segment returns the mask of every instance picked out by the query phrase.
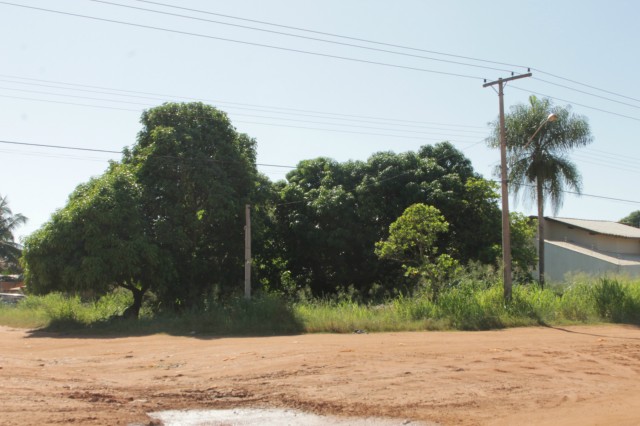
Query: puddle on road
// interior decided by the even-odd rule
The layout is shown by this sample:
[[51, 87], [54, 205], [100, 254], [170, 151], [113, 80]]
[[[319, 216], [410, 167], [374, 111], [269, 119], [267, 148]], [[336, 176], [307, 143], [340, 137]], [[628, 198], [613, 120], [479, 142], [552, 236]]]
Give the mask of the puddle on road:
[[289, 425], [321, 426], [328, 425], [379, 426], [397, 426], [401, 425], [420, 426], [436, 426], [436, 423], [430, 423], [416, 422], [404, 419], [366, 418], [349, 418], [317, 415], [294, 410], [274, 409], [228, 409], [226, 410], [173, 410], [149, 413], [150, 417], [160, 421], [166, 426], [241, 426], [264, 425], [276, 425], [280, 426]]

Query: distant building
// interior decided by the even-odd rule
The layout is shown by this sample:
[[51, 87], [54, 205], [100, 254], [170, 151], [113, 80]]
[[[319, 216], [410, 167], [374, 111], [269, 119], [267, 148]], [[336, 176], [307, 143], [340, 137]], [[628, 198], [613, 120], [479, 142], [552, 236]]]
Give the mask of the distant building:
[[0, 275], [0, 293], [4, 293], [13, 291], [24, 288], [24, 284], [21, 275]]
[[590, 220], [545, 217], [544, 229], [545, 239], [545, 276], [547, 280], [556, 281], [562, 281], [567, 273], [576, 272], [595, 276], [612, 275], [627, 275], [631, 277], [640, 277], [640, 229], [615, 222]]

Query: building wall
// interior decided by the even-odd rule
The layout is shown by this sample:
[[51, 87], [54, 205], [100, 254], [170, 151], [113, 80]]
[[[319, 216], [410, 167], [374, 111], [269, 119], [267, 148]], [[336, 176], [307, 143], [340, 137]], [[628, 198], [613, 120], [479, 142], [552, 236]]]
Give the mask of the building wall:
[[632, 254], [640, 254], [640, 240], [631, 238], [616, 237], [612, 236], [591, 233], [585, 229], [573, 228], [566, 224], [549, 221], [545, 221], [545, 239], [553, 241], [561, 241], [573, 243], [593, 250], [609, 253]]
[[1, 281], [0, 284], [0, 292], [6, 292], [10, 291], [10, 289], [17, 287], [24, 287], [24, 285], [22, 281]]
[[549, 243], [545, 243], [545, 276], [547, 280], [559, 282], [564, 280], [566, 274], [572, 272], [582, 273], [594, 276], [617, 275], [626, 275], [632, 277], [640, 277], [640, 265], [620, 265], [603, 260]]

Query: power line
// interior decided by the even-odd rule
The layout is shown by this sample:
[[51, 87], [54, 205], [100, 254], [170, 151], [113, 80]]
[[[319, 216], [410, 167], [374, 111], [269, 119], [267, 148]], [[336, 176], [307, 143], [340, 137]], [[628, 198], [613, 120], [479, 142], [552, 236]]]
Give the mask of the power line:
[[[92, 152], [116, 154], [122, 154], [123, 151], [108, 150], [100, 149], [48, 144], [43, 144], [20, 142], [14, 141], [0, 140], [0, 144], [6, 144], [22, 146], [59, 149]], [[590, 194], [581, 193], [573, 191], [562, 190], [561, 192], [573, 195], [602, 199], [613, 201], [640, 204], [640, 201]], [[410, 173], [413, 173], [417, 170], [410, 170], [399, 174], [364, 185], [359, 185], [365, 187], [373, 185], [400, 177]], [[256, 166], [272, 167], [296, 169], [297, 166], [274, 164], [256, 163]], [[226, 161], [202, 158], [203, 161], [212, 162], [229, 163]], [[166, 158], [171, 158], [183, 160], [183, 158], [165, 155], [159, 157]], [[484, 142], [484, 140], [480, 140], [467, 148]], [[535, 185], [525, 184], [521, 186], [535, 188]], [[441, 158], [435, 158], [432, 160], [442, 160], [449, 157], [446, 156]], [[283, 204], [288, 204], [306, 202], [306, 201], [299, 201]], [[494, 183], [499, 181], [492, 180]]]
[[58, 104], [69, 105], [94, 108], [116, 110], [121, 111], [136, 112], [140, 113], [140, 109], [130, 109], [114, 107], [98, 105], [69, 102], [50, 100], [31, 98], [14, 96], [4, 95], [0, 95], [0, 97], [13, 99], [42, 102]]
[[[631, 203], [636, 204], [640, 204], [640, 201], [635, 200], [631, 200], [599, 195], [582, 193], [574, 191], [562, 190], [561, 192], [568, 194], [586, 197], [606, 200], [620, 202]], [[532, 187], [536, 187], [533, 185], [526, 185]]]
[[68, 97], [77, 99], [94, 100], [99, 101], [114, 102], [124, 104], [137, 105], [146, 107], [150, 107], [151, 105], [147, 103], [145, 104], [142, 103], [123, 100], [118, 100], [92, 97], [76, 95], [66, 94], [51, 92], [34, 90], [22, 89], [11, 88], [5, 87], [0, 86], [0, 90], [4, 90], [17, 91], [21, 92], [30, 93], [50, 95]]
[[367, 50], [404, 56], [446, 63], [492, 70], [504, 72], [513, 72], [511, 70], [467, 63], [463, 62], [436, 58], [384, 49], [365, 46], [355, 44], [330, 40], [277, 31], [220, 21], [173, 13], [133, 6], [121, 4], [103, 0], [86, 0], [88, 1], [137, 10], [188, 19], [246, 29], [297, 38], [308, 40], [317, 41], [337, 45], [351, 47]]
[[20, 142], [14, 141], [0, 140], [0, 143], [5, 144], [17, 145], [24, 146], [39, 147], [59, 149], [81, 151], [95, 152], [106, 153], [117, 154], [121, 154], [124, 152], [120, 151], [109, 150], [90, 148], [86, 148], [70, 146], [66, 146], [47, 144], [43, 144]]
[[[0, 144], [8, 144], [13, 145], [57, 149], [94, 152], [116, 154], [123, 154], [123, 151], [108, 150], [59, 145], [30, 143], [4, 140], [0, 140]], [[416, 170], [412, 169], [398, 174], [363, 185], [358, 185], [359, 188], [372, 186], [384, 182], [396, 179], [402, 176], [415, 172]], [[256, 166], [297, 169], [297, 166], [292, 166], [275, 164], [256, 163]], [[155, 158], [166, 159], [184, 160], [184, 158], [174, 156], [162, 155]], [[295, 201], [275, 204], [276, 206], [303, 203], [307, 202], [307, 200], [302, 200], [300, 201]], [[200, 159], [205, 162], [230, 163], [229, 161], [225, 161], [206, 158]], [[435, 161], [448, 159], [456, 154], [452, 154], [449, 156], [445, 156], [438, 158], [429, 158]], [[481, 140], [466, 148], [468, 149], [475, 145], [481, 144], [485, 140]], [[355, 191], [357, 188], [353, 188], [349, 191]]]
[[310, 51], [252, 42], [232, 39], [190, 32], [128, 22], [55, 10], [17, 4], [8, 2], [0, 1], [0, 4], [47, 12], [57, 14], [110, 23], [159, 31], [227, 42], [284, 51], [340, 60], [401, 69], [452, 76], [455, 77], [482, 80], [485, 78], [476, 76], [422, 68], [369, 60], [355, 58]]
[[[104, 149], [86, 148], [74, 146], [70, 146], [49, 144], [44, 144], [21, 142], [16, 141], [0, 140], [0, 144], [4, 144], [22, 146], [57, 149], [77, 151], [90, 152], [114, 154], [124, 154], [124, 151], [108, 150]], [[263, 163], [255, 163], [258, 166], [265, 167], [288, 168], [293, 169], [297, 166]], [[198, 159], [205, 162], [226, 163], [238, 163], [234, 161], [227, 161], [208, 158], [202, 158]], [[180, 160], [184, 160], [184, 158], [175, 156], [163, 155], [158, 155], [157, 158], [168, 158]]]
[[[398, 135], [367, 132], [362, 132], [337, 129], [331, 129], [312, 127], [277, 124], [238, 120], [234, 120], [234, 123], [253, 124], [258, 125], [273, 126], [277, 127], [290, 128], [321, 131], [339, 133], [353, 134], [371, 136], [391, 137], [394, 138], [409, 139], [427, 141], [443, 141], [443, 138], [428, 138], [413, 136]], [[458, 142], [464, 143], [464, 141], [455, 140]]]
[[[481, 79], [481, 77], [420, 68], [340, 56], [287, 48], [205, 35], [170, 29], [108, 19], [18, 4], [7, 2], [0, 2], [0, 4], [84, 18], [144, 28], [170, 32], [262, 47], [295, 52], [338, 59], [413, 70], [468, 78]], [[292, 29], [327, 35], [342, 38], [412, 50], [421, 51], [447, 56], [488, 63], [492, 63], [521, 68], [528, 68], [524, 66], [486, 60], [441, 52], [427, 50], [357, 38], [287, 26], [215, 13], [201, 10], [185, 8], [162, 3], [142, 0], [134, 0], [142, 2], [179, 9], [243, 20]], [[624, 98], [640, 102], [639, 99], [623, 95], [574, 80], [565, 78], [539, 69], [532, 68], [537, 72], [583, 86]], [[637, 108], [640, 107], [556, 83], [535, 78], [539, 81], [610, 101]], [[192, 17], [154, 10], [141, 8], [98, 0], [88, 0], [117, 6], [138, 9], [152, 12], [179, 16], [185, 18], [202, 20], [202, 18]], [[640, 121], [640, 119], [585, 105], [573, 103], [584, 107], [627, 118]], [[359, 48], [372, 49], [365, 46], [352, 45]], [[317, 39], [324, 42], [337, 43], [329, 40]], [[246, 27], [260, 31], [268, 31], [263, 29]], [[298, 35], [284, 33], [289, 36], [302, 37]], [[400, 52], [388, 51], [387, 53], [403, 54]], [[460, 65], [476, 66], [472, 64], [458, 63]], [[234, 25], [228, 23], [212, 21], [226, 25]], [[422, 57], [426, 59], [444, 61], [439, 59]], [[563, 100], [558, 98], [553, 99]]]
[[626, 102], [620, 101], [607, 97], [595, 94], [585, 91], [577, 89], [561, 84], [556, 83], [546, 80], [533, 77], [534, 80], [549, 84], [584, 94], [601, 99], [616, 103], [634, 108], [640, 109], [640, 106], [631, 104]]
[[[242, 103], [209, 99], [189, 97], [167, 94], [135, 91], [99, 86], [88, 85], [73, 83], [38, 79], [16, 76], [0, 74], [1, 77], [57, 84], [64, 85], [87, 88], [101, 89], [120, 92], [145, 95], [160, 96], [165, 98], [182, 99], [186, 100], [208, 102], [220, 104], [226, 104], [281, 110], [302, 112], [329, 115], [341, 117], [350, 117], [402, 123], [426, 124], [442, 126], [472, 128], [485, 129], [485, 126], [478, 126], [455, 124], [407, 120], [399, 119], [390, 119], [385, 117], [344, 114], [331, 112], [284, 107], [263, 105]], [[14, 82], [20, 84], [36, 84], [34, 83]], [[113, 95], [122, 96], [132, 96], [130, 95], [122, 95], [113, 93]], [[71, 90], [76, 90], [81, 91], [82, 89], [71, 88]], [[152, 99], [161, 100], [157, 98], [150, 98]], [[421, 127], [419, 126], [410, 126], [413, 127]]]
[[284, 25], [263, 21], [216, 13], [208, 11], [178, 6], [154, 1], [140, 0], [133, 0], [143, 3], [152, 4], [170, 8], [216, 16], [248, 22], [256, 23], [264, 25], [310, 33], [372, 44], [426, 53], [435, 54], [443, 56], [475, 61], [485, 63], [526, 69], [526, 66], [507, 63], [465, 56], [413, 47], [402, 45], [383, 42], [326, 32], [312, 30], [306, 28]]
[[585, 87], [600, 91], [604, 93], [612, 94], [613, 95], [630, 100], [640, 102], [640, 99], [631, 97], [614, 92], [591, 85], [587, 84], [574, 80], [570, 79], [535, 68], [530, 68], [534, 71], [546, 75], [565, 81]]
[[[275, 110], [270, 110], [266, 107], [255, 108], [239, 107], [233, 106], [224, 106], [227, 113], [229, 108], [235, 109], [282, 114], [297, 116], [310, 117], [353, 122], [357, 122], [375, 124], [380, 124], [379, 122], [359, 119], [319, 115]], [[30, 93], [34, 93], [51, 95], [112, 102], [118, 102], [149, 107], [153, 104], [145, 104], [133, 102], [102, 98], [80, 96], [63, 93], [29, 90], [4, 87], [0, 87], [0, 89]], [[164, 98], [155, 98], [143, 96], [120, 94], [83, 89], [60, 87], [50, 85], [18, 82], [0, 79], [0, 81], [12, 83], [41, 86], [65, 90], [73, 90], [86, 92], [129, 97], [155, 100], [163, 102], [169, 101]], [[453, 129], [437, 127], [423, 126], [407, 124], [398, 124], [391, 122], [383, 124], [401, 127], [420, 128], [424, 129], [449, 131]], [[457, 132], [474, 133], [486, 133], [478, 130], [474, 130], [456, 129]], [[218, 104], [226, 104], [224, 102], [202, 99], [194, 99], [194, 100], [210, 102]], [[454, 125], [448, 124], [439, 124], [443, 126], [455, 127]], [[342, 125], [350, 125], [335, 123], [325, 123], [323, 124]], [[403, 130], [397, 129], [396, 131], [416, 132], [411, 130]], [[272, 117], [276, 119], [291, 120], [286, 118]], [[247, 115], [245, 114], [233, 113], [236, 115]], [[367, 126], [358, 126], [362, 128]]]
[[[386, 128], [366, 126], [339, 123], [321, 122], [309, 120], [304, 120], [288, 118], [267, 116], [262, 116], [250, 114], [233, 113], [234, 116], [253, 117], [251, 118], [271, 119], [298, 122], [316, 124], [336, 126], [342, 126], [366, 129], [399, 132], [404, 132], [418, 134], [431, 135], [435, 136], [438, 135], [446, 137], [459, 137], [476, 139], [476, 136], [472, 135], [463, 135], [444, 133], [438, 133], [410, 130]], [[241, 122], [243, 121], [238, 121], [234, 120], [234, 122]]]
[[587, 105], [556, 97], [538, 92], [521, 88], [513, 85], [509, 86], [514, 89], [535, 94], [541, 96], [556, 100], [558, 101], [567, 102], [570, 104], [575, 105], [594, 110], [617, 116], [624, 118], [630, 119], [636, 121], [640, 121], [640, 118], [626, 115], [595, 107]]
[[596, 165], [601, 167], [605, 167], [615, 169], [616, 171], [633, 173], [636, 174], [640, 173], [635, 164], [627, 164], [615, 162], [604, 160], [599, 157], [596, 157], [583, 154], [574, 154], [574, 157], [578, 160], [584, 163]]
[[[151, 12], [214, 23], [225, 25], [236, 26], [249, 29], [268, 32], [295, 37], [336, 44], [364, 49], [380, 51], [386, 53], [410, 56], [424, 59], [451, 63], [459, 65], [477, 67], [499, 71], [511, 71], [503, 69], [440, 59], [436, 58], [408, 54], [401, 52], [373, 48], [365, 46], [351, 44], [287, 33], [240, 25], [177, 14], [115, 3], [103, 0], [88, 0], [90, 1]], [[533, 77], [534, 79], [544, 83], [553, 85], [595, 97], [627, 106], [640, 109], [640, 106], [635, 105], [613, 99], [550, 81]], [[640, 100], [573, 80], [561, 77], [557, 75], [545, 72], [541, 70], [536, 71], [559, 79], [621, 97], [639, 102]], [[215, 15], [230, 17], [225, 15], [217, 14], [205, 11], [180, 7], [162, 3], [142, 0], [134, 0], [139, 2], [154, 4], [174, 8], [193, 11]], [[361, 39], [365, 41], [377, 44], [385, 44]], [[332, 35], [341, 38], [350, 38], [345, 36]], [[480, 60], [475, 58], [467, 58], [467, 60]], [[525, 68], [524, 66], [510, 65], [520, 68]], [[245, 20], [245, 19], [237, 17], [230, 18]], [[270, 23], [260, 22], [269, 25], [276, 25]], [[439, 54], [445, 54], [441, 52], [433, 52]], [[307, 31], [303, 29], [297, 29], [300, 31]]]
[[637, 164], [639, 160], [635, 158], [631, 157], [626, 158], [621, 155], [616, 155], [607, 153], [603, 153], [596, 151], [584, 150], [575, 153], [588, 157], [593, 158], [606, 163], [618, 165], [622, 165], [631, 166], [637, 169]]
[[[370, 136], [376, 136], [418, 140], [427, 141], [442, 141], [444, 138], [429, 138], [413, 136], [388, 134], [371, 132], [362, 132], [339, 129], [332, 129], [313, 127], [287, 125], [283, 124], [255, 122], [251, 121], [233, 120], [234, 123], [254, 124], [261, 125], [308, 130], [331, 132], [337, 133], [354, 134]], [[0, 97], [6, 98], [40, 102], [70, 105], [83, 107], [100, 108], [123, 111], [141, 112], [138, 110], [129, 109], [98, 105], [50, 100], [22, 97], [3, 95], [0, 94]], [[406, 131], [404, 130], [397, 130], [389, 129], [393, 131]], [[285, 118], [281, 118], [282, 120], [286, 120]], [[462, 137], [470, 137], [465, 135]]]
[[[612, 201], [640, 204], [640, 201], [635, 200], [631, 200], [599, 195], [582, 193], [574, 191], [560, 190], [559, 192], [565, 193], [567, 194], [580, 196], [592, 198], [601, 199]], [[528, 184], [523, 184], [520, 186], [532, 188], [537, 188], [536, 185]], [[496, 180], [492, 180], [493, 182], [498, 183], [500, 182]]]
[[[12, 154], [16, 155], [38, 157], [47, 158], [51, 158], [70, 159], [84, 161], [90, 161], [104, 163], [106, 159], [102, 158], [72, 155], [66, 155], [50, 153], [42, 152], [23, 151], [7, 149], [0, 149], [0, 152], [7, 154]], [[26, 171], [26, 167], [24, 170]]]
[[[379, 45], [423, 52], [462, 59], [507, 66], [525, 69], [530, 67], [519, 65], [487, 60], [435, 51], [416, 48], [366, 39], [347, 36], [325, 32], [311, 30], [304, 28], [282, 25], [264, 21], [255, 20], [196, 9], [177, 6], [159, 2], [144, 0], [133, 0], [143, 3], [152, 4], [170, 8], [217, 16], [249, 22], [257, 23], [276, 27], [329, 36], [338, 38], [363, 42]], [[640, 99], [634, 98], [611, 91], [570, 79], [535, 68], [530, 68], [538, 72], [559, 79], [623, 98], [640, 102]], [[535, 79], [539, 81], [576, 91], [593, 96], [630, 106], [637, 107], [632, 105], [597, 95], [567, 86], [541, 79]], [[172, 13], [117, 4], [101, 0], [88, 0], [92, 1], [154, 12], [159, 13], [173, 15]], [[328, 40], [320, 39], [292, 34], [287, 33], [275, 32], [275, 33], [304, 38], [331, 43], [338, 43]], [[454, 61], [448, 61], [456, 64], [479, 67], [483, 67], [478, 65], [462, 63]], [[260, 31], [274, 32], [268, 30], [244, 26], [239, 26]], [[510, 70], [500, 69], [491, 67], [484, 67], [485, 68], [500, 71], [512, 71]], [[175, 15], [191, 19], [203, 20], [204, 19], [181, 15]], [[400, 52], [381, 50], [387, 53], [404, 54]], [[350, 46], [368, 49], [366, 46], [350, 45]], [[225, 25], [235, 25], [229, 23], [213, 21]], [[447, 62], [436, 58], [421, 58], [428, 59]]]
[[593, 151], [599, 153], [596, 155], [603, 156], [615, 157], [632, 162], [640, 162], [640, 158], [636, 157], [630, 157], [630, 156], [626, 154], [622, 155], [618, 154], [615, 154], [611, 152], [597, 149], [593, 148], [586, 148], [587, 151]]

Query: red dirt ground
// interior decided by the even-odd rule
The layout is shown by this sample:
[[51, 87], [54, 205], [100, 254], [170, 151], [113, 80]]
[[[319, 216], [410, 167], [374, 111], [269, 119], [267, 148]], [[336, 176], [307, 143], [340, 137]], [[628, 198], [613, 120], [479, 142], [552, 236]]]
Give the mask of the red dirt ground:
[[182, 337], [163, 335], [117, 338], [85, 338], [0, 327], [0, 384], [2, 402], [0, 425], [118, 424], [154, 424], [146, 412], [185, 408], [284, 407], [340, 416], [379, 416], [435, 422], [445, 425], [503, 425], [524, 424], [547, 425], [640, 425], [640, 328], [629, 326], [575, 326], [563, 328], [526, 328], [484, 332], [425, 332], [340, 335], [328, 334], [246, 338]]

